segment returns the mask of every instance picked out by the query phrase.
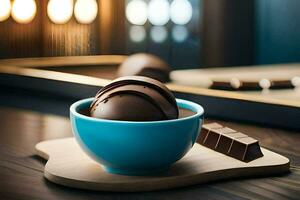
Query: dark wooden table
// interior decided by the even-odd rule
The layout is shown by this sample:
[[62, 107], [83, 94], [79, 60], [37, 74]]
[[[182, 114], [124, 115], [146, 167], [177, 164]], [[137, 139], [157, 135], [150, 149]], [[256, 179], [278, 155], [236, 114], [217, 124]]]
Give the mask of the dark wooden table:
[[116, 199], [124, 198], [129, 199], [300, 199], [300, 134], [295, 132], [233, 122], [214, 120], [259, 139], [262, 146], [284, 155], [291, 159], [291, 173], [273, 177], [259, 177], [248, 179], [237, 179], [198, 185], [178, 189], [141, 193], [120, 193], [98, 192], [79, 190], [65, 187], [54, 184], [46, 180], [43, 176], [44, 160], [36, 156], [34, 147], [36, 143], [46, 140], [73, 136], [68, 118], [68, 106], [76, 99], [59, 98], [52, 94], [45, 95], [32, 93], [24, 90], [20, 91], [12, 88], [1, 88], [0, 107], [0, 199]]

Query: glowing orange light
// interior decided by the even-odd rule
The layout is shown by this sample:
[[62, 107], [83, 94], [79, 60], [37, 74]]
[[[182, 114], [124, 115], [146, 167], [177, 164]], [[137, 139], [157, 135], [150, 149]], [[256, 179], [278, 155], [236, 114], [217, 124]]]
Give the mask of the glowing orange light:
[[0, 0], [0, 22], [3, 21], [4, 21], [9, 18], [11, 10], [11, 4], [10, 0]]
[[97, 15], [98, 10], [98, 6], [96, 0], [77, 0], [75, 4], [74, 10], [74, 14], [76, 19], [79, 23], [86, 24], [92, 23], [95, 19]]
[[47, 8], [47, 12], [48, 16], [53, 23], [60, 24], [64, 24], [68, 22], [71, 18], [73, 13], [73, 0], [50, 0], [48, 3]]
[[14, 0], [13, 4], [12, 5], [12, 9], [11, 13], [12, 17], [16, 22], [24, 24], [31, 22], [34, 18], [36, 14], [37, 8], [35, 0]]

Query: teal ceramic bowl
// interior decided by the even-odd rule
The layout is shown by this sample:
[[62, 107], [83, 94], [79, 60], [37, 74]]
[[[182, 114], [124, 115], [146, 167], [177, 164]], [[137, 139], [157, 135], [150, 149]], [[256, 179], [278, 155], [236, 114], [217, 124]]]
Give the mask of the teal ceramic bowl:
[[83, 150], [93, 159], [102, 165], [107, 172], [126, 175], [144, 175], [157, 173], [166, 170], [175, 162], [182, 158], [193, 146], [199, 134], [203, 120], [204, 109], [199, 105], [189, 101], [178, 99], [176, 100], [179, 107], [195, 111], [194, 115], [183, 118], [171, 120], [139, 122], [99, 119], [86, 116], [79, 113], [80, 109], [88, 108], [94, 98], [79, 100], [70, 106], [70, 116], [73, 132], [77, 141]]

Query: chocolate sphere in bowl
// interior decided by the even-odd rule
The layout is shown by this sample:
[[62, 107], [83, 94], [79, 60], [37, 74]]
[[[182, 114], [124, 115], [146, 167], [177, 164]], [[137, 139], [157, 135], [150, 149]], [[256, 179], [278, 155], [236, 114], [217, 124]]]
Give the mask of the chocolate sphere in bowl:
[[175, 98], [168, 88], [163, 83], [151, 78], [140, 76], [126, 76], [114, 80], [109, 84], [100, 89], [90, 107], [90, 113], [91, 117], [114, 120], [133, 121], [155, 121], [177, 119], [179, 112]]
[[126, 59], [123, 62], [119, 67], [118, 72], [118, 76], [122, 77], [123, 76], [144, 76], [152, 78], [157, 80], [161, 82], [167, 82], [170, 80], [169, 76], [171, 69], [169, 65], [164, 61], [158, 57], [151, 54], [142, 53], [138, 53], [130, 56]]

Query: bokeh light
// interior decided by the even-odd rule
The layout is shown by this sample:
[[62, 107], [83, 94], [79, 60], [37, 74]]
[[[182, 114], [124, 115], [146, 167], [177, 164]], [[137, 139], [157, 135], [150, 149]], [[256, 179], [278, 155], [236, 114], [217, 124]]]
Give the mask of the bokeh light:
[[188, 0], [175, 0], [171, 3], [170, 10], [170, 17], [172, 21], [176, 24], [180, 25], [184, 25], [188, 23], [191, 20], [193, 12], [191, 4]]
[[80, 23], [85, 24], [89, 24], [93, 22], [97, 16], [98, 10], [98, 6], [96, 0], [77, 0], [74, 7], [74, 13], [76, 20]]
[[71, 19], [73, 12], [73, 0], [51, 0], [48, 2], [47, 11], [48, 16], [52, 22], [58, 24], [62, 24], [66, 23]]
[[17, 22], [20, 23], [25, 24], [31, 22], [34, 18], [36, 14], [37, 8], [35, 0], [14, 0], [12, 6], [11, 14], [13, 19]]
[[157, 26], [162, 26], [168, 23], [168, 22], [170, 18], [170, 6], [168, 1], [166, 0], [152, 0], [149, 2], [148, 9], [148, 19], [151, 24]]
[[168, 35], [166, 27], [162, 26], [153, 26], [150, 31], [150, 36], [153, 42], [154, 41], [156, 43], [160, 43], [164, 42], [167, 38]]
[[3, 21], [4, 21], [9, 18], [11, 10], [11, 4], [10, 0], [0, 0], [0, 22]]
[[131, 26], [129, 31], [129, 35], [131, 40], [132, 41], [136, 43], [138, 43], [144, 41], [146, 37], [146, 32], [144, 27], [143, 26], [139, 26], [133, 25], [135, 26]]
[[143, 25], [146, 23], [147, 19], [147, 4], [142, 0], [133, 0], [128, 3], [126, 7], [126, 17], [128, 21], [132, 24], [137, 25]]
[[189, 33], [186, 27], [184, 26], [179, 25], [175, 25], [172, 29], [172, 32], [171, 32], [173, 40], [179, 43], [182, 42], [184, 42], [188, 37]]

